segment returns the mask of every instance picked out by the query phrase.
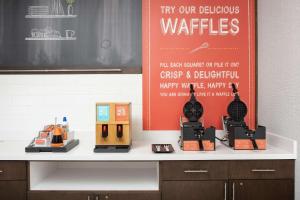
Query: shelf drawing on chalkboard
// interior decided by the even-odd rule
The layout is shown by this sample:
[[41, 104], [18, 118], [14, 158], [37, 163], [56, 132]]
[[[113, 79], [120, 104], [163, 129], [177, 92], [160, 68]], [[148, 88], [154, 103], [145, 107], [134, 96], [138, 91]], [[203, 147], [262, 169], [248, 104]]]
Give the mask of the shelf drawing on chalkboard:
[[36, 18], [36, 19], [40, 18], [38, 19], [49, 18], [47, 19], [54, 18], [61, 18], [59, 19], [68, 18], [75, 18], [78, 16], [76, 15], [26, 15], [25, 18], [33, 18], [31, 19]]
[[28, 14], [32, 16], [39, 15], [49, 15], [49, 6], [29, 6], [28, 10]]
[[38, 38], [26, 37], [25, 40], [30, 41], [37, 41], [41, 40], [46, 41], [57, 41], [70, 40], [70, 41], [78, 39], [75, 37], [70, 37], [66, 38], [68, 37], [53, 38]]
[[63, 7], [60, 0], [52, 0], [51, 5], [50, 14], [53, 15], [63, 15], [65, 14], [64, 11]]
[[64, 8], [61, 2], [61, 0], [52, 0], [51, 3], [50, 7], [48, 6], [43, 5], [35, 6], [29, 6], [28, 9], [28, 14], [24, 16], [26, 17], [24, 18], [75, 18], [78, 16], [74, 14], [73, 5], [75, 2], [75, 0], [66, 0], [68, 6], [67, 7], [67, 14], [65, 14]]
[[66, 0], [66, 3], [69, 5], [67, 7], [68, 15], [72, 15], [74, 12], [73, 4], [75, 3], [75, 0]]
[[26, 37], [25, 40], [76, 40], [76, 39], [75, 35], [77, 33], [73, 30], [65, 30], [65, 37], [63, 37], [60, 32], [60, 31], [55, 30], [48, 26], [44, 29], [36, 29], [38, 28], [31, 29], [31, 37]]

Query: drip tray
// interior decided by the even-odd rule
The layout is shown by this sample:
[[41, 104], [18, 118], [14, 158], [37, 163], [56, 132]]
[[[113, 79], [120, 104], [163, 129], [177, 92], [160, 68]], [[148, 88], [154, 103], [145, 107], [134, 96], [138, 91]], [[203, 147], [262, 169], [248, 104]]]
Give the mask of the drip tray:
[[130, 148], [130, 146], [128, 145], [96, 145], [94, 149], [94, 152], [97, 153], [125, 153], [129, 152]]

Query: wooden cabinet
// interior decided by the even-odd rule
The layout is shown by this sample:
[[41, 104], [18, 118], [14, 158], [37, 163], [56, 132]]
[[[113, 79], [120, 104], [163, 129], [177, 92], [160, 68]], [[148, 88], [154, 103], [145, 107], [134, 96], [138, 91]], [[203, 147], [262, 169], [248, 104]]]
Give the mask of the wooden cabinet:
[[166, 161], [160, 163], [160, 176], [161, 180], [162, 200], [183, 200], [187, 199], [192, 200], [223, 200], [227, 199], [228, 193], [228, 161]]
[[132, 192], [126, 191], [128, 192], [100, 192], [100, 194], [96, 194], [100, 197], [99, 200], [125, 200], [123, 199], [130, 200], [160, 200], [160, 196], [161, 196], [160, 192], [152, 192], [146, 191]]
[[26, 200], [26, 181], [0, 181], [0, 199], [7, 200]]
[[228, 184], [227, 181], [163, 181], [162, 186], [162, 200], [225, 200], [227, 197], [227, 189]]
[[293, 200], [294, 198], [294, 181], [290, 179], [286, 179], [288, 180], [234, 180], [230, 181], [230, 192], [231, 200], [273, 200], [277, 199], [288, 200]]
[[294, 160], [266, 160], [248, 161], [245, 160], [241, 161], [163, 161], [159, 163], [160, 191], [31, 191], [27, 189], [28, 182], [27, 179], [27, 171], [26, 162], [16, 161], [0, 161], [0, 199], [15, 200], [124, 200], [190, 200], [270, 200], [279, 199], [290, 200], [294, 200], [294, 187], [295, 165]]
[[92, 192], [94, 191], [88, 192], [82, 192], [78, 191], [76, 192], [62, 191], [58, 192], [44, 191], [32, 191], [28, 193], [28, 200], [125, 200], [123, 199], [130, 200], [160, 200], [160, 192], [147, 192], [149, 191], [131, 192], [128, 191], [124, 192]]
[[26, 180], [26, 163], [22, 161], [0, 161], [0, 181], [3, 180]]
[[244, 161], [230, 161], [229, 164], [229, 173], [230, 179], [293, 179], [295, 175], [294, 174], [295, 171], [294, 166], [294, 161], [292, 160], [260, 160], [246, 161], [242, 160]]
[[26, 200], [27, 183], [26, 178], [27, 180], [26, 169], [26, 163], [21, 161], [0, 161], [0, 199], [7, 200]]
[[35, 192], [30, 191], [32, 192], [28, 192], [28, 200], [94, 200], [94, 199], [93, 193], [89, 192], [68, 192], [70, 191], [66, 192], [62, 191], [63, 192], [54, 191], [56, 192], [45, 191], [41, 191]]
[[187, 199], [192, 200], [227, 200], [273, 200], [275, 199], [294, 200], [294, 160], [260, 160], [258, 161], [165, 161], [160, 163], [160, 172], [162, 200], [183, 200]]
[[294, 198], [294, 172], [295, 172], [293, 160], [265, 160], [261, 161], [231, 161], [229, 165], [230, 183], [230, 195], [232, 200], [237, 200], [241, 199], [246, 200], [272, 200], [276, 199], [293, 200]]
[[160, 163], [160, 174], [161, 180], [218, 180], [227, 179], [228, 177], [228, 162], [226, 161], [165, 161]]

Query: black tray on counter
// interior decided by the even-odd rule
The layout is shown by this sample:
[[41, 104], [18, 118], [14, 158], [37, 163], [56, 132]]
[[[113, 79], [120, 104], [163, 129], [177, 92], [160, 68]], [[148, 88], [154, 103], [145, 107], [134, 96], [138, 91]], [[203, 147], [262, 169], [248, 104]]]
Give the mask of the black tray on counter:
[[62, 147], [34, 147], [33, 145], [33, 141], [26, 147], [25, 148], [25, 152], [35, 153], [44, 152], [60, 152], [62, 153], [67, 152], [74, 148], [75, 147], [79, 144], [79, 139], [73, 139], [64, 146]]
[[[172, 153], [174, 152], [174, 148], [173, 148], [172, 144], [152, 144], [152, 152], [155, 153]], [[159, 150], [158, 148], [159, 146]]]

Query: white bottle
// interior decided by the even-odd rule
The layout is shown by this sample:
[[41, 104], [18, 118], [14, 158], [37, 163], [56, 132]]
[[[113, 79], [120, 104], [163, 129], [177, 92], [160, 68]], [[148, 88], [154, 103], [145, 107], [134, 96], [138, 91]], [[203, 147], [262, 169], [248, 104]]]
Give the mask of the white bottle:
[[69, 129], [68, 131], [69, 128], [69, 125], [67, 119], [67, 117], [63, 117], [63, 121], [62, 124], [63, 128], [66, 128], [68, 133]]

